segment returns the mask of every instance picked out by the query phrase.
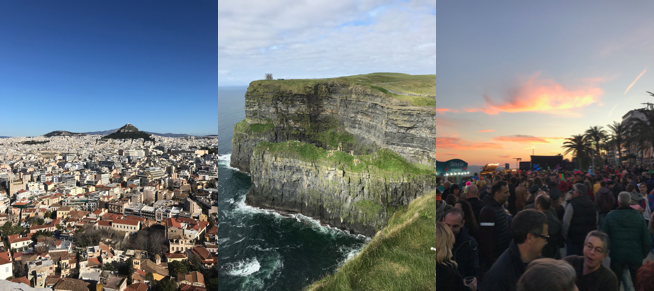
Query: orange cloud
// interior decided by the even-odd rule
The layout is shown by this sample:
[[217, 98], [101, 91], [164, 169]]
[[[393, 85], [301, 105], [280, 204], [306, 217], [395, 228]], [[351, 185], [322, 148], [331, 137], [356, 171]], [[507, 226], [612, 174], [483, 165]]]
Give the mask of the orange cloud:
[[436, 111], [441, 113], [444, 112], [448, 112], [451, 110], [447, 108], [436, 108]]
[[512, 156], [499, 156], [497, 157], [504, 158], [509, 158]]
[[499, 136], [492, 139], [495, 141], [507, 142], [528, 143], [551, 143], [552, 139], [553, 140], [565, 139], [562, 137], [537, 137], [526, 135], [514, 135], [512, 136]]
[[489, 129], [487, 130], [483, 130], [477, 131], [478, 133], [493, 132], [496, 130]]
[[501, 144], [495, 143], [478, 143], [467, 141], [457, 137], [436, 137], [436, 149], [444, 149], [465, 150], [463, 151], [471, 150], [494, 149], [502, 149], [505, 147]]
[[597, 103], [601, 104], [598, 97], [604, 92], [593, 84], [601, 79], [585, 79], [586, 85], [574, 90], [565, 88], [553, 80], [543, 80], [537, 79], [540, 73], [536, 73], [524, 83], [510, 96], [502, 102], [498, 103], [491, 100], [489, 96], [483, 95], [486, 103], [482, 108], [469, 108], [464, 110], [468, 112], [476, 112], [480, 111], [494, 116], [500, 112], [539, 112], [565, 116], [580, 117], [579, 113], [574, 111], [574, 109], [582, 108]]

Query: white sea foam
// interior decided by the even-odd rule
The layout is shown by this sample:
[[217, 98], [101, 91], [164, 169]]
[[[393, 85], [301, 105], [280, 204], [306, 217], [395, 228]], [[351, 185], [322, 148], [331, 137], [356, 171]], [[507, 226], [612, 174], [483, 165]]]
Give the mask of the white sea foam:
[[219, 165], [232, 170], [241, 172], [249, 175], [248, 173], [243, 172], [236, 168], [232, 167], [231, 168], [230, 162], [231, 164], [231, 153], [229, 154], [222, 155], [218, 157], [218, 163]]
[[256, 257], [254, 258], [244, 260], [231, 264], [231, 268], [228, 272], [229, 275], [234, 276], [239, 276], [243, 277], [248, 276], [257, 272], [260, 270], [261, 266]]
[[342, 246], [339, 247], [339, 252], [341, 252], [345, 257], [343, 260], [338, 263], [339, 268], [341, 266], [358, 255], [363, 249], [365, 247], [366, 243], [358, 245], [354, 245], [350, 247]]
[[245, 202], [246, 195], [239, 197], [233, 204], [235, 207], [233, 211], [238, 213], [245, 214], [266, 214], [271, 215], [278, 219], [284, 217], [280, 214], [272, 210], [264, 209], [247, 205]]

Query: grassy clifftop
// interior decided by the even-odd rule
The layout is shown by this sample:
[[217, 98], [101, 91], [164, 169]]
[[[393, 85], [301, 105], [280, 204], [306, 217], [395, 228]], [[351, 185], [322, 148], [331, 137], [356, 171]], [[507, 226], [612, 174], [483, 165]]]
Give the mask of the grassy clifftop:
[[410, 174], [419, 175], [429, 175], [434, 174], [435, 170], [427, 165], [410, 163], [393, 151], [386, 149], [382, 149], [374, 153], [366, 155], [351, 155], [347, 153], [335, 150], [326, 150], [313, 145], [296, 141], [289, 141], [280, 143], [260, 142], [254, 149], [254, 154], [259, 151], [266, 150], [273, 154], [281, 155], [287, 158], [292, 158], [307, 162], [312, 162], [329, 166], [337, 164], [343, 166], [345, 171], [356, 172], [361, 172], [364, 170], [374, 173], [378, 172], [387, 176]]
[[375, 236], [362, 251], [359, 255], [347, 262], [333, 274], [326, 277], [308, 287], [308, 290], [316, 291], [321, 290], [435, 290], [436, 270], [436, 254], [429, 248], [434, 246], [434, 240], [436, 236], [436, 196], [434, 192], [415, 199], [406, 209], [398, 210], [389, 221], [387, 226], [379, 232]]
[[[381, 96], [409, 102], [414, 106], [435, 106], [436, 75], [412, 75], [397, 73], [372, 73], [372, 74], [349, 76], [324, 79], [299, 79], [277, 80], [265, 80], [253, 81], [248, 88], [248, 94], [259, 94], [262, 96], [271, 91], [289, 92], [295, 94], [316, 94], [317, 85], [322, 84], [327, 84], [345, 86], [349, 86], [355, 91], [370, 94], [378, 94]], [[407, 94], [420, 95], [422, 96], [408, 96], [400, 94], [396, 94], [389, 91]], [[425, 98], [424, 94], [430, 96]]]

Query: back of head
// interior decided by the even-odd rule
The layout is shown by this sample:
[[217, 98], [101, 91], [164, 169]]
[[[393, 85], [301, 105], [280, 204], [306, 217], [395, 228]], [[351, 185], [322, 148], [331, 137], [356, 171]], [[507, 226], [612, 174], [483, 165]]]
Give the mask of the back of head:
[[452, 256], [452, 248], [454, 244], [455, 240], [454, 235], [448, 226], [441, 222], [437, 222], [436, 237], [436, 249], [437, 263], [449, 265], [456, 267], [457, 263], [451, 260]]
[[450, 189], [451, 193], [456, 190], [460, 190], [460, 186], [457, 184], [452, 184], [450, 187]]
[[469, 198], [472, 197], [476, 197], [478, 193], [478, 189], [477, 186], [473, 185], [471, 185], [467, 187], [467, 193]]
[[629, 192], [623, 191], [624, 192], [620, 192], [618, 196], [618, 202], [619, 206], [624, 207], [626, 207], [630, 205], [631, 201], [631, 195]]
[[633, 192], [635, 190], [635, 186], [631, 183], [629, 183], [628, 185], [627, 183], [626, 191], [631, 192]]
[[517, 182], [517, 178], [515, 177], [511, 177], [510, 181], [512, 185], [513, 184], [516, 184]]
[[540, 259], [536, 259], [529, 264], [525, 272], [520, 278], [517, 284], [517, 291], [572, 291], [576, 289], [575, 280], [576, 282], [576, 273], [573, 267], [564, 260], [556, 260], [549, 258], [544, 258]]
[[552, 200], [548, 195], [539, 195], [537, 198], [535, 203], [540, 206], [542, 210], [546, 211], [550, 209]]
[[605, 181], [601, 181], [600, 184], [601, 187], [606, 187], [607, 185]]
[[446, 197], [445, 202], [449, 205], [454, 206], [458, 200], [456, 196], [451, 194]]
[[654, 286], [654, 261], [648, 261], [642, 265], [639, 269], [637, 273], [635, 287], [637, 291], [646, 290], [651, 290], [652, 286]]
[[548, 220], [546, 215], [533, 209], [527, 209], [519, 212], [512, 221], [510, 229], [511, 235], [514, 240], [516, 244], [522, 244], [527, 239], [527, 235], [531, 233], [531, 234], [540, 235], [543, 231], [544, 225], [548, 224]]
[[578, 183], [574, 185], [575, 190], [581, 194], [581, 195], [585, 195], [587, 193], [587, 189], [585, 185], [580, 183]]

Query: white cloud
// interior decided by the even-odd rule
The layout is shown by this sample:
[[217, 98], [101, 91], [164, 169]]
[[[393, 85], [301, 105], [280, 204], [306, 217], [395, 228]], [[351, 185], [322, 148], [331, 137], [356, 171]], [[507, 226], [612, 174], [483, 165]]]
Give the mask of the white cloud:
[[315, 1], [249, 1], [219, 1], [218, 43], [219, 72], [227, 72], [235, 79], [231, 82], [219, 76], [219, 86], [244, 85], [254, 80], [263, 78], [266, 72], [272, 72], [276, 78], [306, 78], [327, 77], [384, 71], [401, 72], [415, 74], [434, 74], [436, 70], [436, 17], [432, 14], [435, 7], [435, 0], [403, 3], [388, 0], [342, 1], [319, 0]]

